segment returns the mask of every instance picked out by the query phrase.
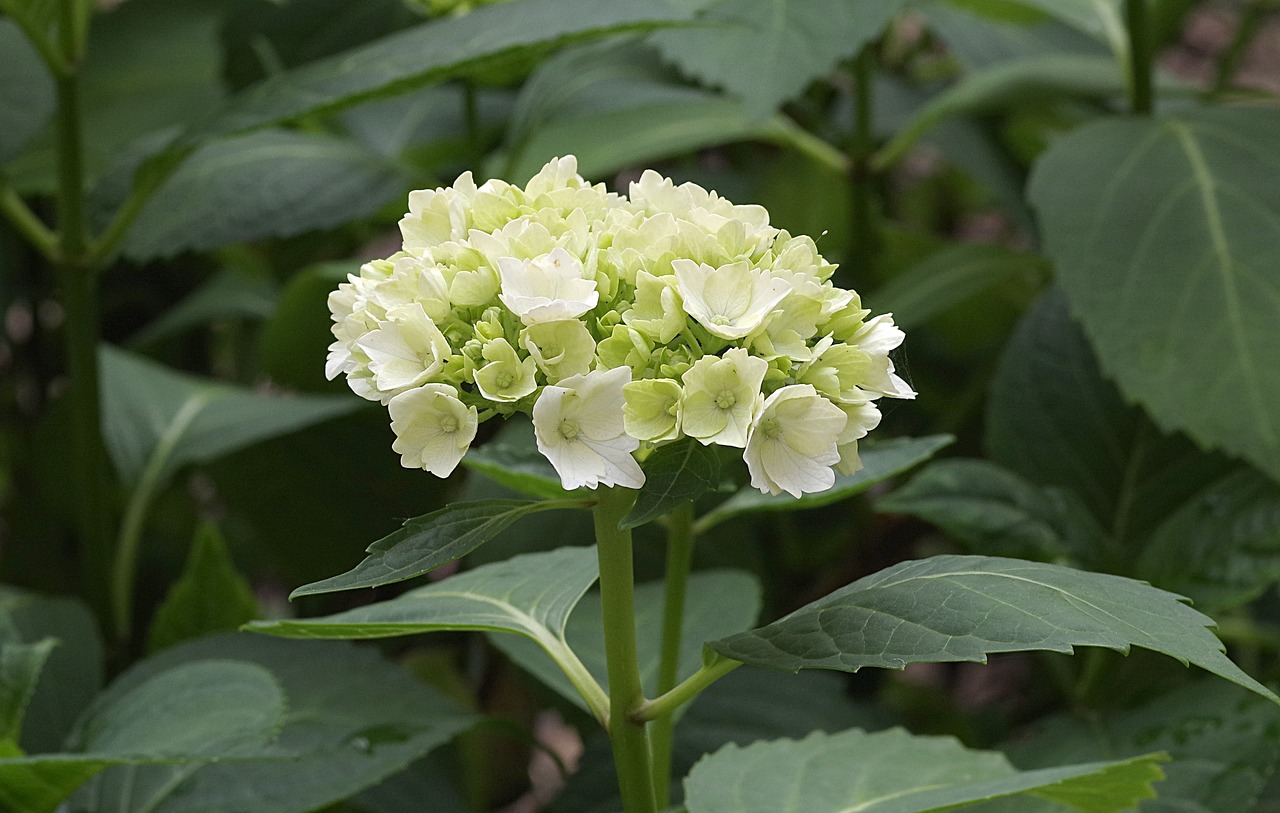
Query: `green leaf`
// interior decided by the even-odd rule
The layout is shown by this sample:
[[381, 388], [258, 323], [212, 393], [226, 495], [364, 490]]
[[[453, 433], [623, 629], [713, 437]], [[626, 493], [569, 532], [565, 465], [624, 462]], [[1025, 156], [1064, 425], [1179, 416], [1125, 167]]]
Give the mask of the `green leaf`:
[[521, 493], [540, 498], [567, 498], [571, 493], [562, 487], [560, 479], [553, 466], [531, 443], [518, 445], [497, 440], [470, 449], [463, 458], [463, 465], [505, 487]]
[[153, 617], [148, 636], [148, 650], [154, 652], [187, 640], [215, 633], [234, 631], [260, 614], [258, 604], [248, 583], [236, 570], [224, 541], [216, 526], [206, 523], [197, 532], [183, 574], [173, 586]]
[[[700, 667], [703, 642], [746, 629], [757, 621], [762, 598], [760, 585], [754, 577], [743, 571], [698, 571], [691, 574], [682, 629], [682, 646], [679, 662], [679, 680], [688, 677]], [[660, 658], [665, 586], [659, 581], [637, 585], [635, 593], [638, 661], [643, 684], [651, 697], [655, 694]], [[601, 686], [608, 686], [600, 595], [593, 591], [584, 596], [568, 619], [564, 639]], [[568, 700], [585, 709], [585, 702], [562, 672], [528, 639], [493, 634], [491, 641], [522, 667]]]
[[599, 715], [606, 700], [564, 638], [570, 612], [599, 575], [595, 549], [568, 547], [544, 553], [522, 555], [449, 577], [438, 583], [412, 590], [394, 599], [320, 618], [253, 622], [246, 629], [285, 637], [351, 639], [379, 638], [435, 631], [475, 631], [512, 633], [528, 637], [540, 645], [565, 672]]
[[877, 38], [902, 4], [896, 0], [719, 0], [706, 9], [699, 19], [710, 24], [705, 27], [664, 31], [651, 36], [666, 57], [688, 74], [708, 84], [720, 87], [743, 100], [749, 114], [759, 119], [776, 110], [782, 103], [799, 95], [811, 81], [830, 73], [842, 59], [855, 56], [865, 44]]
[[[1156, 698], [1137, 708], [1097, 713], [1088, 716], [1058, 715], [1042, 721], [1019, 733], [1008, 747], [1011, 760], [1022, 769], [1039, 768], [1084, 759], [1125, 758], [1157, 749], [1171, 755], [1157, 799], [1141, 803], [1141, 813], [1234, 813], [1253, 810], [1280, 756], [1280, 712], [1264, 700], [1218, 681], [1199, 680]], [[1040, 813], [1040, 808], [1009, 805], [990, 807], [990, 813]], [[1062, 806], [1045, 806], [1045, 811], [1066, 812]]]
[[1113, 375], [1126, 396], [1143, 404], [1161, 427], [1184, 430], [1204, 446], [1217, 447], [1244, 458], [1280, 480], [1280, 366], [1273, 363], [1280, 312], [1280, 167], [1271, 151], [1280, 136], [1280, 111], [1258, 107], [1193, 109], [1162, 120], [1106, 120], [1087, 125], [1055, 143], [1037, 163], [1028, 190], [1039, 215], [1048, 255], [1054, 260], [1060, 281], [1100, 357], [1103, 368]]
[[1228, 469], [1223, 460], [1203, 454], [1183, 436], [1163, 436], [1139, 410], [1126, 404], [1114, 386], [1101, 376], [1087, 341], [1069, 317], [1062, 294], [1052, 291], [1025, 314], [1005, 350], [988, 402], [985, 445], [988, 457], [1037, 484], [1060, 487], [1076, 494], [1110, 536], [1133, 547], [1174, 510], [1220, 476]]
[[126, 673], [108, 692], [108, 697], [150, 680], [153, 675], [186, 663], [230, 662], [266, 669], [285, 690], [289, 711], [275, 741], [275, 752], [286, 758], [248, 759], [192, 767], [162, 765], [114, 768], [99, 775], [71, 801], [71, 809], [120, 811], [124, 813], [242, 813], [250, 810], [277, 813], [302, 813], [326, 807], [390, 776], [477, 722], [476, 716], [370, 650], [331, 642], [281, 641], [260, 636], [230, 635], [205, 638], [165, 650]]
[[621, 521], [619, 527], [626, 530], [648, 523], [665, 515], [678, 506], [696, 499], [708, 492], [718, 489], [721, 483], [721, 468], [717, 449], [689, 438], [682, 442], [669, 444], [658, 449], [644, 462], [645, 482], [638, 492], [633, 508]]
[[934, 435], [918, 438], [898, 438], [860, 445], [859, 451], [864, 467], [853, 475], [838, 475], [834, 487], [826, 491], [794, 498], [789, 495], [767, 495], [751, 487], [745, 487], [696, 521], [695, 531], [701, 533], [732, 517], [760, 511], [797, 510], [823, 506], [861, 493], [873, 485], [904, 472], [933, 456], [936, 452], [955, 441], [951, 435]]
[[216, 274], [177, 304], [131, 336], [128, 342], [129, 347], [144, 346], [212, 322], [240, 319], [260, 321], [274, 314], [278, 293], [274, 282], [268, 279], [228, 270]]
[[877, 290], [871, 298], [879, 311], [893, 314], [895, 323], [905, 330], [927, 323], [934, 317], [967, 300], [1002, 283], [1016, 279], [1038, 281], [1044, 278], [1048, 269], [1047, 263], [1036, 255], [1015, 251], [994, 245], [973, 243], [952, 246], [935, 253], [896, 276]]
[[57, 640], [58, 644], [47, 659], [26, 709], [20, 744], [25, 751], [32, 753], [51, 752], [60, 749], [76, 720], [99, 692], [103, 681], [103, 650], [97, 620], [85, 605], [75, 599], [44, 596], [36, 593], [0, 586], [0, 626], [10, 628], [22, 644], [36, 644], [47, 639]]
[[398, 166], [349, 140], [333, 136], [282, 130], [267, 130], [208, 144], [193, 153], [144, 206], [124, 243], [124, 254], [135, 261], [168, 257], [186, 251], [204, 251], [233, 243], [288, 236], [332, 227], [371, 215], [406, 189], [407, 181]]
[[205, 462], [259, 441], [296, 430], [350, 412], [364, 405], [353, 398], [305, 396], [270, 396], [174, 372], [151, 361], [105, 345], [101, 350], [103, 427], [106, 444], [117, 469], [126, 483], [135, 484], [147, 477], [153, 485], [164, 484], [177, 469], [189, 463]]
[[1213, 621], [1185, 604], [1183, 598], [1124, 577], [1080, 571], [1060, 566], [993, 557], [947, 555], [902, 563], [861, 579], [769, 625], [709, 644], [719, 654], [753, 665], [783, 669], [826, 668], [853, 672], [865, 667], [900, 669], [917, 662], [986, 662], [988, 654], [1032, 650], [1071, 652], [1078, 646], [1104, 647], [1127, 653], [1132, 645], [1160, 652], [1213, 673], [1280, 703], [1280, 699], [1225, 657], [1222, 644], [1207, 628]]
[[930, 813], [996, 798], [1028, 793], [1066, 800], [1091, 813], [1114, 813], [1155, 794], [1150, 784], [1162, 778], [1163, 755], [1156, 754], [1120, 762], [1099, 762], [1018, 773], [1001, 754], [968, 750], [953, 738], [914, 736], [898, 728], [871, 734], [856, 729], [833, 735], [815, 733], [801, 740], [763, 741], [744, 747], [730, 745], [698, 762], [686, 780], [687, 813], [748, 813], [785, 810], [812, 813]]
[[[6, 631], [0, 628], [0, 741], [16, 745], [19, 741], [25, 714], [47, 660], [58, 643], [55, 639], [46, 639], [33, 643], [21, 643], [12, 629]], [[9, 639], [5, 640], [5, 632], [9, 632]]]
[[78, 787], [99, 772], [116, 764], [133, 767], [153, 763], [177, 763], [180, 767], [165, 770], [191, 771], [191, 763], [228, 758], [261, 756], [279, 731], [285, 714], [285, 696], [271, 672], [257, 665], [228, 661], [206, 661], [181, 665], [157, 673], [127, 690], [100, 698], [79, 724], [74, 743], [76, 753], [0, 758], [0, 802], [25, 813], [49, 813]]
[[0, 19], [0, 75], [5, 78], [0, 84], [0, 122], [4, 123], [0, 130], [0, 163], [4, 163], [18, 154], [32, 138], [38, 135], [53, 116], [55, 108], [55, 84], [39, 54], [12, 20]]
[[1241, 605], [1257, 597], [1280, 580], [1280, 487], [1250, 469], [1226, 476], [1186, 502], [1157, 528], [1143, 548], [1137, 572], [1163, 587], [1188, 595], [1199, 606], [1215, 613]]
[[575, 0], [522, 0], [517, 4], [501, 4], [479, 8], [471, 13], [422, 24], [270, 78], [233, 98], [223, 110], [182, 136], [177, 145], [187, 145], [349, 105], [473, 71], [493, 62], [538, 52], [584, 38], [628, 31], [641, 31], [685, 21], [687, 16], [656, 0], [585, 5]]
[[510, 526], [521, 517], [541, 511], [558, 508], [581, 507], [577, 502], [565, 503], [494, 499], [455, 503], [423, 516], [407, 520], [400, 529], [370, 545], [365, 551], [370, 555], [353, 569], [343, 574], [298, 588], [291, 594], [290, 598], [389, 584], [417, 577], [466, 555]]

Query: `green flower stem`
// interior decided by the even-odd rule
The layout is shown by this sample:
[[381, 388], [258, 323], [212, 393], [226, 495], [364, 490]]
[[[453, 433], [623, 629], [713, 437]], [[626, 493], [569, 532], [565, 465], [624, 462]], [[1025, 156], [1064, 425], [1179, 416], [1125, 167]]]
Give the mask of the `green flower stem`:
[[644, 701], [636, 647], [633, 559], [631, 533], [619, 529], [619, 523], [635, 501], [635, 491], [600, 487], [594, 518], [600, 569], [600, 584], [609, 688], [610, 712], [608, 728], [625, 813], [655, 813], [656, 809], [651, 772], [649, 743], [645, 723], [631, 720], [629, 712]]
[[1134, 115], [1149, 116], [1152, 112], [1153, 107], [1152, 46], [1150, 28], [1147, 17], [1147, 0], [1126, 0], [1126, 22], [1129, 38], [1129, 69], [1131, 108]]
[[[686, 502], [669, 514], [668, 549], [666, 567], [661, 653], [656, 691], [660, 694], [668, 692], [677, 685], [688, 580], [692, 564], [695, 538], [692, 532], [693, 520], [693, 503]], [[654, 792], [659, 809], [670, 806], [670, 787], [675, 716], [666, 716], [654, 721], [651, 732]]]
[[867, 44], [854, 61], [854, 111], [853, 132], [849, 146], [852, 223], [852, 268], [855, 272], [864, 271], [872, 265], [879, 250], [879, 234], [873, 197], [874, 164], [873, 97], [872, 83], [876, 62], [876, 54], [873, 44]]
[[57, 259], [58, 236], [47, 227], [32, 211], [14, 190], [0, 183], [0, 212], [3, 212], [18, 233], [30, 243], [47, 260], [53, 261]]
[[655, 720], [671, 715], [681, 706], [690, 701], [717, 680], [742, 665], [739, 661], [717, 656], [712, 663], [704, 665], [695, 673], [671, 690], [652, 700], [646, 701], [632, 711], [630, 716], [633, 721], [640, 722]]

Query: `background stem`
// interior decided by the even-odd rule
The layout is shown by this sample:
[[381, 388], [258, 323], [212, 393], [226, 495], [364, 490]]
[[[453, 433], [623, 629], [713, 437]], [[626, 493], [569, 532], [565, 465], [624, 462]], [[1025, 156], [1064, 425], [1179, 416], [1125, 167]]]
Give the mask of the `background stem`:
[[601, 487], [594, 513], [595, 529], [600, 569], [600, 583], [610, 702], [609, 734], [625, 813], [656, 813], [650, 762], [650, 753], [646, 725], [629, 720], [629, 712], [644, 701], [636, 647], [633, 557], [630, 531], [619, 530], [619, 523], [629, 510], [635, 499], [635, 491]]
[[1130, 43], [1130, 84], [1131, 110], [1136, 115], [1149, 116], [1153, 108], [1152, 48], [1150, 28], [1148, 18], [1147, 0], [1126, 0], [1126, 22]]
[[855, 59], [853, 72], [854, 86], [854, 117], [852, 134], [849, 146], [852, 242], [849, 267], [860, 279], [871, 266], [879, 250], [879, 240], [872, 186], [873, 176], [872, 158], [874, 154], [873, 107], [873, 91], [872, 84], [876, 62], [874, 45], [867, 44]]
[[[692, 564], [694, 547], [692, 502], [686, 502], [669, 515], [668, 547], [665, 577], [664, 607], [661, 652], [656, 693], [664, 694], [677, 686], [688, 580]], [[670, 788], [675, 716], [671, 715], [655, 720], [651, 728], [653, 784], [658, 808], [666, 808], [670, 803]]]

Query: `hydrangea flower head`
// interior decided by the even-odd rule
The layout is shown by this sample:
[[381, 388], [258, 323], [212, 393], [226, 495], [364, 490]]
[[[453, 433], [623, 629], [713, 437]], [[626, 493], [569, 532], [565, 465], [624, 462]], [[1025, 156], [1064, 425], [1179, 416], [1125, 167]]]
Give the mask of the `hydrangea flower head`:
[[686, 441], [741, 449], [753, 485], [767, 493], [805, 494], [830, 488], [836, 476], [859, 469], [858, 441], [879, 423], [878, 399], [915, 397], [888, 355], [904, 340], [889, 314], [871, 318], [856, 294], [831, 282], [835, 266], [821, 257], [813, 241], [772, 227], [763, 207], [734, 204], [694, 184], [677, 184], [649, 170], [621, 196], [581, 179], [572, 155], [549, 162], [524, 188], [494, 179], [478, 185], [468, 172], [449, 187], [411, 192], [408, 212], [399, 223], [404, 247], [392, 257], [367, 263], [329, 296], [334, 336], [325, 370], [330, 379], [342, 373], [356, 394], [388, 405], [402, 465], [448, 476], [464, 456], [481, 422], [521, 412], [532, 416], [538, 450], [552, 463], [566, 488], [644, 485], [641, 461], [660, 445]]

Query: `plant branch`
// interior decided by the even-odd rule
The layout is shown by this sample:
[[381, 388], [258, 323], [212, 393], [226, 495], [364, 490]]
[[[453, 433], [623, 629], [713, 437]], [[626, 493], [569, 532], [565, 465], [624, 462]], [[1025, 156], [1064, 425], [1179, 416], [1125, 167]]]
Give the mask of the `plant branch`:
[[[693, 520], [693, 503], [686, 502], [669, 514], [668, 547], [666, 566], [661, 653], [656, 691], [660, 694], [670, 691], [677, 685], [688, 580], [692, 564], [695, 537], [692, 532]], [[670, 804], [670, 789], [675, 717], [668, 716], [655, 720], [651, 733], [653, 782], [658, 808], [667, 808]]]
[[610, 711], [608, 728], [625, 813], [655, 813], [656, 807], [653, 790], [649, 743], [645, 723], [631, 720], [629, 712], [644, 702], [636, 646], [633, 557], [630, 531], [619, 530], [619, 523], [634, 502], [636, 492], [624, 489], [601, 487], [594, 515], [600, 571], [600, 584], [609, 686]]
[[1125, 10], [1129, 39], [1129, 77], [1131, 104], [1131, 110], [1136, 115], [1149, 116], [1153, 110], [1152, 40], [1148, 17], [1147, 0], [1126, 0]]
[[876, 53], [872, 44], [867, 44], [854, 61], [854, 113], [853, 130], [849, 146], [851, 207], [852, 223], [851, 269], [856, 273], [864, 272], [873, 265], [875, 257], [879, 250], [879, 239], [873, 195], [874, 154], [875, 150], [873, 124], [873, 95], [872, 82], [876, 65]]
[[28, 241], [46, 260], [55, 261], [57, 257], [58, 236], [41, 221], [14, 190], [4, 185], [0, 185], [0, 208], [18, 233]]
[[636, 707], [630, 714], [631, 720], [639, 722], [655, 720], [673, 713], [681, 706], [690, 701], [717, 680], [743, 664], [739, 661], [717, 656], [712, 663], [703, 665], [699, 670], [671, 690], [652, 700], [648, 700]]

